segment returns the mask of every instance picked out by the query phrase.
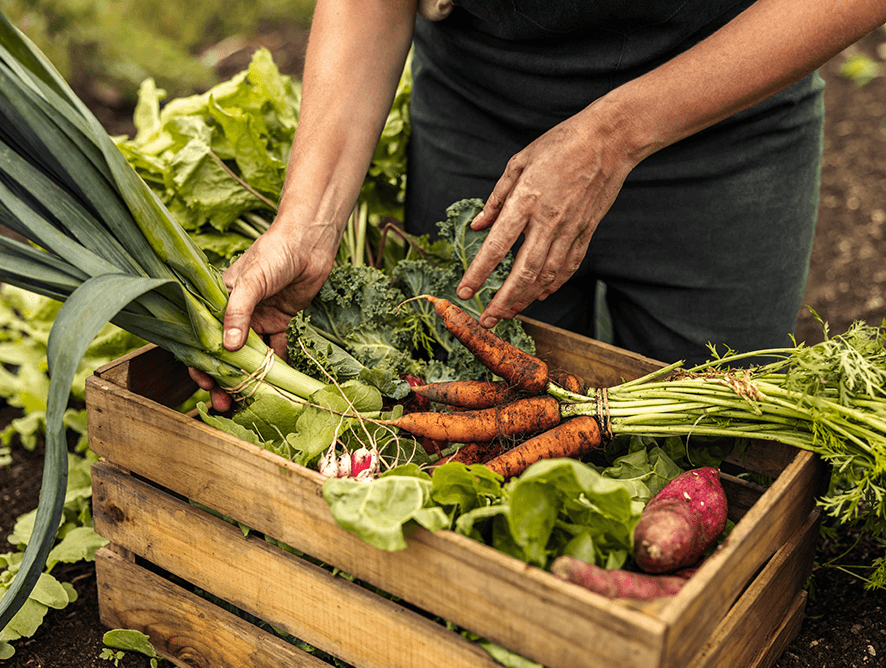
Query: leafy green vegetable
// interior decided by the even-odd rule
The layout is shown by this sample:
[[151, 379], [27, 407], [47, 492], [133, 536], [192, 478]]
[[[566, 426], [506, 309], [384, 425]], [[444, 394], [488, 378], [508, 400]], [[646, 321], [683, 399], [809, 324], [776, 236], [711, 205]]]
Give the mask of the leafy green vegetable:
[[[9, 658], [14, 654], [14, 648], [9, 643], [23, 637], [31, 637], [42, 622], [49, 608], [60, 609], [77, 599], [77, 593], [69, 583], [58, 581], [50, 572], [58, 562], [69, 563], [94, 560], [95, 552], [109, 542], [94, 532], [92, 525], [92, 518], [88, 501], [91, 495], [90, 468], [96, 457], [90, 454], [84, 457], [69, 453], [69, 471], [63, 512], [58, 525], [55, 544], [47, 558], [46, 571], [41, 574], [27, 600], [5, 628], [0, 630], [0, 659]], [[0, 600], [4, 597], [19, 572], [25, 554], [20, 551], [0, 555]], [[34, 529], [37, 514], [36, 510], [19, 517], [7, 540], [21, 550], [29, 543]]]
[[[77, 598], [76, 592], [69, 585], [65, 586], [49, 573], [41, 573], [25, 602], [0, 632], [0, 659], [11, 658], [15, 650], [10, 643], [24, 637], [31, 637], [39, 627], [49, 609], [62, 609]], [[22, 561], [22, 552], [0, 555], [0, 599], [11, 589], [7, 578], [17, 573]]]
[[[161, 107], [166, 94], [150, 77], [141, 84], [134, 119], [136, 136], [116, 140], [121, 152], [214, 263], [223, 264], [244, 250], [271, 224], [281, 195], [301, 103], [301, 82], [280, 73], [267, 49], [261, 48], [254, 53], [248, 69], [200, 94], [171, 100]], [[383, 217], [403, 218], [406, 148], [410, 131], [408, 109], [411, 92], [411, 68], [406, 66], [361, 191], [367, 220], [379, 221]], [[361, 244], [351, 250], [363, 254]]]
[[414, 522], [432, 530], [449, 528], [543, 569], [559, 554], [576, 554], [593, 563], [614, 567], [623, 566], [632, 548], [633, 530], [646, 502], [653, 493], [644, 480], [657, 487], [682, 471], [657, 447], [644, 458], [633, 453], [608, 472], [624, 472], [630, 462], [632, 476], [612, 477], [590, 465], [570, 459], [542, 460], [502, 487], [501, 478], [482, 465], [444, 464], [436, 468], [432, 479], [421, 472], [405, 476], [393, 471], [372, 482], [330, 478], [323, 484], [323, 493], [337, 522], [367, 542], [385, 550], [406, 549], [405, 531]]
[[127, 651], [137, 652], [149, 658], [151, 668], [156, 668], [162, 659], [151, 642], [149, 636], [137, 630], [125, 629], [113, 629], [104, 633], [103, 642], [105, 647], [99, 657], [113, 662], [116, 667], [124, 657]]
[[148, 636], [140, 631], [127, 629], [113, 629], [106, 632], [103, 637], [103, 643], [109, 647], [121, 650], [138, 652], [146, 656], [155, 658], [159, 657], [155, 649]]
[[449, 519], [443, 511], [432, 503], [432, 483], [429, 475], [398, 475], [396, 469], [371, 482], [363, 482], [348, 478], [329, 478], [322, 487], [323, 495], [340, 526], [354, 533], [364, 540], [386, 550], [398, 550], [407, 548], [404, 536], [404, 528], [413, 522], [433, 531], [449, 526]]
[[289, 359], [293, 366], [313, 375], [329, 373], [338, 380], [360, 377], [363, 368], [388, 372], [382, 385], [393, 398], [402, 398], [408, 391], [408, 386], [398, 379], [398, 374], [409, 369], [411, 344], [418, 335], [417, 328], [420, 323], [408, 310], [398, 308], [405, 298], [402, 292], [390, 286], [390, 280], [382, 271], [366, 266], [355, 266], [346, 264], [333, 267], [331, 274], [308, 308], [294, 319], [287, 330]]

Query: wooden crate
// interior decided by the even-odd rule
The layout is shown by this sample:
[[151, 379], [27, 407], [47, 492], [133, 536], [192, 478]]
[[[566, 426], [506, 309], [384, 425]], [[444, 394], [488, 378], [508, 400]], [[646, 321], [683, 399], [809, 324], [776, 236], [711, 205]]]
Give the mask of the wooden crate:
[[[139, 629], [148, 634], [160, 653], [180, 666], [319, 666], [328, 664], [229, 611], [231, 607], [262, 620], [350, 664], [370, 668], [474, 668], [498, 666], [483, 650], [433, 619], [441, 617], [551, 668], [700, 668], [770, 666], [798, 631], [806, 601], [803, 588], [816, 548], [818, 512], [813, 501], [824, 477], [817, 457], [777, 444], [753, 444], [733, 465], [776, 478], [766, 489], [729, 474], [723, 477], [736, 527], [727, 541], [675, 597], [644, 603], [608, 600], [455, 533], [417, 529], [409, 535], [407, 550], [390, 553], [371, 547], [337, 525], [321, 495], [321, 475], [219, 431], [173, 409], [195, 390], [183, 367], [164, 351], [150, 346], [103, 366], [86, 382], [90, 445], [101, 458], [93, 470], [95, 527], [111, 544], [96, 556], [101, 617], [107, 627]], [[577, 373], [596, 386], [608, 386], [661, 366], [650, 359], [532, 321], [525, 321], [542, 358]], [[315, 564], [319, 560], [397, 597], [395, 602]], [[254, 529], [247, 538], [236, 526], [192, 504], [189, 499]], [[307, 560], [270, 544], [261, 533], [313, 557]], [[194, 592], [203, 590], [229, 605], [225, 608]]]

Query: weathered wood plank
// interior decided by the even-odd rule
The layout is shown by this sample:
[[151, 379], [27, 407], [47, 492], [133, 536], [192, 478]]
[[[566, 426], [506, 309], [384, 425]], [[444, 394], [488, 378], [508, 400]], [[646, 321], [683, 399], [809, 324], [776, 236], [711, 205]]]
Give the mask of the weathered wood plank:
[[551, 326], [529, 318], [521, 318], [525, 331], [535, 340], [537, 355], [550, 364], [580, 376], [593, 388], [607, 387], [643, 376], [665, 365], [660, 362], [574, 333], [567, 330]]
[[101, 619], [106, 627], [138, 630], [148, 635], [157, 652], [180, 668], [281, 668], [328, 668], [329, 664], [309, 654], [160, 576], [121, 557], [107, 548], [102, 548], [95, 556]]
[[353, 665], [370, 668], [395, 668], [492, 666], [496, 665], [484, 651], [442, 626], [332, 573], [267, 543], [257, 536], [244, 537], [238, 528], [146, 484], [119, 476], [112, 468], [96, 468], [98, 496], [96, 518], [103, 532], [149, 561], [232, 604]]
[[699, 572], [662, 612], [662, 618], [668, 622], [670, 631], [666, 668], [684, 667], [712, 633], [758, 570], [805, 522], [814, 507], [814, 501], [808, 490], [816, 487], [821, 470], [817, 458], [809, 453], [800, 451], [790, 465], [735, 527], [725, 541]]
[[175, 407], [187, 400], [197, 391], [198, 387], [188, 376], [185, 365], [177, 361], [171, 353], [150, 343], [139, 349], [126, 354], [96, 369], [95, 375], [164, 406]]

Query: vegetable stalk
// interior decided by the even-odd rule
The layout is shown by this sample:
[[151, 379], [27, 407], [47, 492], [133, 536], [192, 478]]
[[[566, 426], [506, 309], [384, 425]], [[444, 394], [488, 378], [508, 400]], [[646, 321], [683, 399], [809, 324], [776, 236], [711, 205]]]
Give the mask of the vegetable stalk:
[[273, 390], [293, 399], [306, 399], [326, 385], [274, 358], [268, 346], [253, 331], [242, 349], [232, 353], [222, 346], [223, 316], [228, 294], [220, 275], [143, 180], [137, 174], [102, 127], [41, 52], [0, 13], [0, 222], [28, 240], [30, 244], [0, 236], [0, 281], [64, 302], [51, 331], [47, 352], [51, 380], [46, 413], [46, 461], [34, 533], [17, 576], [0, 602], [0, 630], [22, 606], [39, 578], [59, 525], [67, 479], [67, 446], [62, 419], [78, 362], [98, 331], [109, 321], [172, 352], [181, 362], [210, 374], [221, 386], [242, 396]]

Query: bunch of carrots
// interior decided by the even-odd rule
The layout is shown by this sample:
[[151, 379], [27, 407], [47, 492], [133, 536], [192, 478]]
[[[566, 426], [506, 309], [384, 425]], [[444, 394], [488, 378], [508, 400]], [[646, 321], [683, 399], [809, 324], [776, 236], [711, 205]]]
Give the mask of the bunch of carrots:
[[411, 392], [427, 401], [444, 406], [447, 410], [410, 412], [386, 423], [422, 439], [434, 442], [439, 447], [454, 443], [463, 444], [456, 453], [444, 459], [440, 463], [456, 461], [468, 464], [482, 463], [506, 478], [516, 476], [531, 464], [544, 458], [580, 457], [605, 443], [597, 416], [583, 414], [571, 416], [562, 409], [561, 399], [568, 396], [592, 401], [581, 393], [587, 390], [582, 380], [573, 374], [552, 372], [545, 362], [507, 342], [480, 325], [477, 319], [448, 300], [428, 295], [412, 298], [429, 300], [448, 331], [464, 345], [501, 381], [460, 380], [414, 385]]

